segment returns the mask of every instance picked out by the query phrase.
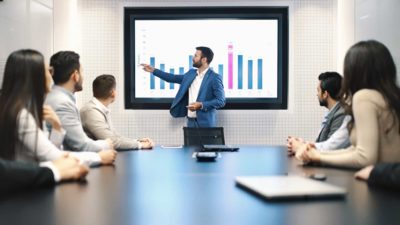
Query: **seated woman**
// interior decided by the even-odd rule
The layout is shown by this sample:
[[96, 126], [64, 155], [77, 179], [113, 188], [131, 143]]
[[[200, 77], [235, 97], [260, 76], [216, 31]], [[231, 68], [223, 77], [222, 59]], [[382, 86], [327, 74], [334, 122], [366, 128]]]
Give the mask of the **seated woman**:
[[400, 129], [399, 125], [400, 111], [400, 90], [396, 83], [396, 68], [392, 57], [388, 49], [382, 44], [373, 40], [360, 42], [352, 46], [346, 54], [344, 62], [344, 78], [341, 92], [342, 104], [348, 104], [347, 113], [353, 117], [348, 126], [352, 145], [348, 148], [330, 152], [322, 152], [318, 151], [310, 144], [304, 144], [296, 154], [296, 158], [305, 163], [313, 162], [318, 164], [354, 168], [359, 168], [380, 162], [400, 162]]
[[[0, 97], [0, 137], [0, 141], [3, 145], [0, 151], [0, 157], [5, 159], [32, 162], [52, 161], [61, 157], [66, 153], [55, 146], [47, 137], [43, 131], [43, 118], [52, 123], [55, 129], [61, 129], [55, 124], [60, 121], [50, 107], [43, 107], [44, 98], [46, 93], [50, 90], [52, 81], [51, 74], [46, 70], [43, 55], [35, 50], [19, 50], [11, 54], [8, 58], [5, 67], [2, 89]], [[81, 162], [89, 165], [110, 164], [114, 162], [116, 155], [116, 150], [108, 150], [97, 153], [89, 152], [75, 152], [70, 154], [81, 160]]]

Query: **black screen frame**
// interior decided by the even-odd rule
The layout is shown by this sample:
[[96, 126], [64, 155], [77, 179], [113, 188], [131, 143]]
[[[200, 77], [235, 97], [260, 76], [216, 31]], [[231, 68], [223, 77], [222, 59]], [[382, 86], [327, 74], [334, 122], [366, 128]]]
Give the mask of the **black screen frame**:
[[288, 53], [288, 43], [289, 39], [288, 34], [289, 30], [288, 17], [288, 7], [192, 7], [124, 7], [124, 68], [125, 88], [124, 95], [126, 109], [169, 109], [172, 102], [173, 98], [135, 98], [135, 47], [135, 36], [134, 19], [144, 20], [149, 19], [211, 19], [225, 18], [240, 19], [277, 19], [278, 23], [278, 85], [277, 89], [278, 93], [277, 98], [226, 98], [226, 105], [223, 109], [244, 109], [248, 110], [255, 109], [287, 109], [288, 101]]

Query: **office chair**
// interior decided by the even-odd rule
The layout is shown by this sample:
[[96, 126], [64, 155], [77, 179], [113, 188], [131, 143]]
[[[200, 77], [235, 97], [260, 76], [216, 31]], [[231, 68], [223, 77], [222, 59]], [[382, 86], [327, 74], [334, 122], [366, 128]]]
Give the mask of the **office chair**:
[[223, 128], [224, 127], [215, 127], [199, 128], [183, 127], [184, 135], [184, 145], [187, 146], [201, 146], [207, 144], [213, 144], [224, 145], [225, 143]]

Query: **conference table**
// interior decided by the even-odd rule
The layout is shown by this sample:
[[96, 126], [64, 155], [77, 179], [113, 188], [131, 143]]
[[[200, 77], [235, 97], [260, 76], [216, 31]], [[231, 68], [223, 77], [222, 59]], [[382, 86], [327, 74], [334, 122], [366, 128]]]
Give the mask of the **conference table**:
[[[290, 225], [303, 224], [342, 224], [380, 224], [400, 224], [400, 195], [394, 191], [379, 188], [369, 187], [366, 183], [353, 178], [354, 171], [334, 168], [303, 166], [296, 160], [287, 156], [284, 146], [252, 145], [241, 145], [239, 152], [223, 152], [215, 162], [199, 162], [191, 156], [196, 149], [192, 147], [174, 148], [162, 148], [158, 146], [152, 150], [130, 151], [120, 152], [114, 166], [105, 166], [92, 169], [84, 182], [76, 183], [64, 183], [52, 188], [32, 191], [11, 196], [0, 203], [0, 224], [13, 224], [110, 225], [126, 225], [130, 224], [141, 225], [213, 225], [222, 224], [231, 225], [286, 224]], [[268, 201], [235, 185], [235, 176], [246, 176], [295, 175], [306, 176], [315, 173], [324, 173], [327, 177], [325, 182], [346, 188], [348, 192], [344, 198], [318, 199], [305, 199], [278, 201]]]

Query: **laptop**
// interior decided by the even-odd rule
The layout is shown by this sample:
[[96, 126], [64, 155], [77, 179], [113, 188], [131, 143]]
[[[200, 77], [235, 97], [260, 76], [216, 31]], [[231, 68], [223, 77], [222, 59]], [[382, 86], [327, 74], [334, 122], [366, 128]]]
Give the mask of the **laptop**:
[[242, 176], [235, 179], [237, 185], [264, 198], [268, 200], [283, 199], [290, 199], [313, 198], [323, 198], [344, 197], [347, 193], [345, 189], [337, 186], [320, 181], [313, 180], [309, 178], [297, 176]]
[[234, 152], [239, 150], [239, 147], [231, 145], [213, 144], [206, 144], [202, 146], [202, 151], [221, 151], [230, 152]]

